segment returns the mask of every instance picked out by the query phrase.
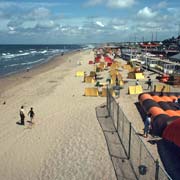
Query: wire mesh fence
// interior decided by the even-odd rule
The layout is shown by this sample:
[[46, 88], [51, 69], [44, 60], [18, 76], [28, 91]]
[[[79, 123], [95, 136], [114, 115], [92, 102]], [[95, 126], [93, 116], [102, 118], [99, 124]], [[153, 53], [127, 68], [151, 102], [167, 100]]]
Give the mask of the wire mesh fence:
[[154, 159], [152, 155], [136, 132], [131, 123], [125, 115], [116, 101], [112, 96], [110, 92], [110, 89], [107, 88], [107, 108], [109, 116], [112, 118], [115, 127], [123, 146], [128, 159], [130, 160], [133, 170], [137, 178], [138, 179], [147, 180], [171, 180], [171, 179], [165, 170], [160, 166], [158, 161]]

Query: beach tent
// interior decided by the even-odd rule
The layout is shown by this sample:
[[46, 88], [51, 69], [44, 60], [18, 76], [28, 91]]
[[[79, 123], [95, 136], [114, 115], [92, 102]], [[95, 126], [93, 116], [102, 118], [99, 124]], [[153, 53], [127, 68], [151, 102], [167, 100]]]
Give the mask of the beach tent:
[[135, 79], [144, 79], [144, 77], [143, 73], [135, 73]]
[[77, 71], [76, 73], [76, 77], [80, 77], [84, 76], [84, 71]]
[[94, 77], [88, 76], [85, 77], [85, 82], [88, 83], [94, 83], [95, 81]]
[[138, 86], [129, 86], [128, 90], [129, 94], [139, 94], [143, 92], [142, 86], [140, 85], [136, 85]]
[[90, 75], [88, 76], [93, 77], [97, 76], [96, 75], [96, 72], [94, 71], [90, 71]]
[[101, 56], [100, 58], [99, 56], [95, 58], [95, 63], [99, 63], [101, 58]]
[[110, 57], [106, 56], [105, 55], [104, 60], [105, 62], [109, 63], [113, 63], [113, 61]]
[[166, 127], [163, 133], [162, 137], [167, 140], [174, 143], [175, 144], [180, 147], [180, 118], [178, 118], [175, 120], [170, 124]]
[[90, 60], [89, 63], [90, 64], [94, 64], [94, 61]]
[[88, 87], [90, 88], [85, 88], [85, 96], [90, 96], [97, 97], [99, 93], [98, 92], [98, 88], [92, 88]]
[[117, 69], [115, 70], [114, 68], [113, 70], [109, 70], [111, 71], [109, 72], [111, 76], [120, 74], [118, 70]]
[[[157, 92], [161, 92], [162, 90], [163, 89], [163, 92], [170, 92], [170, 87], [171, 86], [167, 85], [158, 84], [154, 86], [154, 91]], [[163, 88], [164, 87], [164, 90]]]

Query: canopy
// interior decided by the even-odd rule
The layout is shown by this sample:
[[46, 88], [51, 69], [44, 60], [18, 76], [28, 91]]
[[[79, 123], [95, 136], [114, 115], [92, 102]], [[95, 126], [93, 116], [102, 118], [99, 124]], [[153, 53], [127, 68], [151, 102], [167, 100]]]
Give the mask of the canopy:
[[104, 57], [105, 62], [110, 63], [114, 62], [113, 61], [110, 57], [106, 56], [107, 57]]
[[166, 127], [163, 133], [163, 138], [169, 141], [174, 143], [175, 144], [180, 147], [180, 118], [178, 118]]

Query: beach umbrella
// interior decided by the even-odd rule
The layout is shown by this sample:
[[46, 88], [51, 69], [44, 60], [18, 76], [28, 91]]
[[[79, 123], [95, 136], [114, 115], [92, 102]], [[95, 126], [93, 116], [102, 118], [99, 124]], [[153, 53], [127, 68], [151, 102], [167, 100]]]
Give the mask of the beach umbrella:
[[101, 56], [100, 58], [99, 56], [95, 58], [95, 63], [99, 63], [101, 58]]
[[110, 63], [114, 62], [113, 61], [110, 57], [106, 56], [107, 57], [104, 57], [105, 62]]

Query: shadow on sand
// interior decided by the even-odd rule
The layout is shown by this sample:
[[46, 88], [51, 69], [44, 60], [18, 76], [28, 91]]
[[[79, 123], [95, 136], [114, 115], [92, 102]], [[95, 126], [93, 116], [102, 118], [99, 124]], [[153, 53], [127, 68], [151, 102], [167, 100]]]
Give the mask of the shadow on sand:
[[171, 177], [174, 180], [179, 180], [180, 178], [180, 148], [178, 147], [174, 144], [163, 139], [160, 140], [156, 142], [157, 144], [158, 152], [160, 156], [162, 162], [167, 172]]
[[15, 123], [18, 125], [24, 125], [22, 124], [18, 121], [18, 122]]
[[102, 105], [97, 107], [96, 108], [96, 115], [100, 125], [104, 134], [105, 139], [107, 144], [107, 146], [109, 153], [115, 172], [117, 179], [118, 180], [133, 180], [137, 179], [131, 164], [127, 157], [126, 152], [125, 154], [124, 148], [121, 142], [117, 132], [115, 128], [112, 120], [109, 116], [105, 104]]

